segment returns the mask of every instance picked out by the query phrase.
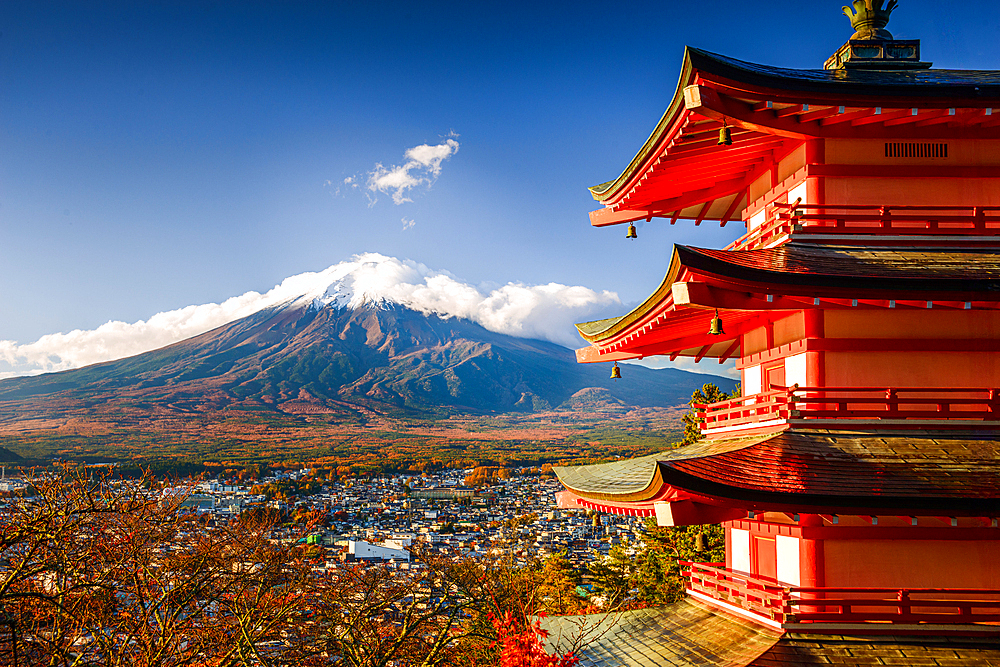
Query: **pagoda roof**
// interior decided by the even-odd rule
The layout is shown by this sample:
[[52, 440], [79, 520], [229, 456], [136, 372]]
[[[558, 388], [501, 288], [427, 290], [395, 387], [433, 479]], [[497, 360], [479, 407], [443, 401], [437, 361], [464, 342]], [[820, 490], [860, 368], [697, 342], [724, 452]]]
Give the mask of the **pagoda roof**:
[[[654, 130], [624, 171], [617, 178], [590, 188], [592, 196], [607, 207], [591, 213], [592, 225], [601, 226], [657, 217], [684, 218], [725, 222], [737, 218], [748, 204], [745, 195], [748, 185], [806, 140], [821, 137], [866, 137], [915, 139], [953, 137], [1000, 138], [1000, 113], [993, 115], [993, 107], [1000, 109], [1000, 72], [973, 70], [802, 70], [754, 64], [687, 47], [676, 92]], [[731, 128], [733, 145], [717, 146], [718, 131], [724, 124]]]
[[772, 285], [850, 289], [854, 294], [859, 290], [895, 290], [929, 292], [956, 292], [967, 293], [1000, 291], [1000, 252], [995, 249], [907, 248], [880, 248], [789, 243], [778, 247], [749, 250], [722, 250], [677, 246], [679, 261], [691, 269], [733, 279]]
[[956, 70], [934, 69], [905, 70], [821, 69], [792, 69], [752, 63], [694, 48], [688, 46], [686, 56], [697, 71], [725, 78], [751, 86], [793, 92], [801, 92], [835, 96], [839, 99], [869, 96], [903, 98], [941, 98], [949, 101], [962, 100], [975, 101], [978, 105], [980, 100], [1000, 100], [1000, 70]]
[[541, 628], [548, 632], [544, 645], [550, 654], [561, 654], [572, 650], [579, 659], [578, 667], [651, 667], [655, 665], [707, 665], [717, 667], [759, 666], [764, 667], [829, 664], [861, 665], [882, 664], [961, 665], [971, 667], [1000, 664], [1000, 648], [992, 638], [929, 636], [870, 636], [843, 634], [780, 633], [689, 597], [668, 606], [618, 612], [570, 616], [550, 616], [539, 619]]
[[579, 667], [650, 667], [654, 665], [748, 665], [774, 646], [780, 639], [780, 633], [695, 600], [689, 598], [667, 606], [619, 612], [569, 616], [549, 616], [539, 619], [542, 628], [547, 631], [546, 647], [549, 652], [561, 654], [572, 650], [580, 658]]
[[[791, 242], [777, 247], [746, 250], [721, 250], [675, 245], [669, 269], [656, 291], [633, 310], [623, 316], [576, 324], [578, 331], [592, 346], [577, 351], [578, 361], [606, 361], [674, 352], [720, 358], [736, 353], [733, 346], [744, 329], [757, 326], [760, 311], [858, 307], [857, 301], [868, 301], [861, 307], [896, 307], [896, 302], [912, 301], [899, 307], [925, 307], [927, 300], [964, 308], [966, 302], [993, 305], [1000, 299], [1000, 250], [988, 248], [977, 249], [840, 246]], [[707, 332], [715, 309], [724, 310], [725, 335], [711, 337]]]
[[631, 461], [553, 469], [565, 487], [580, 498], [603, 502], [648, 504], [657, 500], [685, 500], [753, 509], [829, 512], [852, 510], [861, 513], [889, 510], [899, 512], [938, 511], [964, 515], [990, 515], [1000, 511], [1000, 433], [991, 432], [933, 434], [921, 431], [878, 432], [817, 430], [789, 430], [751, 438], [708, 440]]

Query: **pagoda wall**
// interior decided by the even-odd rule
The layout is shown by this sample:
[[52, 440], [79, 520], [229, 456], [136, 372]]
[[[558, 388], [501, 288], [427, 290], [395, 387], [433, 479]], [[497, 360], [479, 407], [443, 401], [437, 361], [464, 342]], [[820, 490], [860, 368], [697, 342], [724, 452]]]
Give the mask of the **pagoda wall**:
[[[821, 151], [822, 161], [810, 161], [825, 164], [818, 192], [822, 192], [822, 202], [804, 199], [804, 203], [833, 204], [957, 206], [1000, 206], [1000, 180], [992, 173], [983, 173], [981, 178], [967, 171], [956, 173], [955, 168], [1000, 167], [1000, 141], [991, 140], [921, 139], [908, 142], [904, 139], [825, 139]], [[946, 146], [947, 157], [886, 157], [886, 143], [936, 144]], [[864, 167], [876, 167], [875, 171]]]
[[[1000, 529], [983, 527], [975, 519], [962, 518], [958, 528], [942, 527], [943, 522], [931, 517], [920, 518], [920, 526], [909, 526], [907, 520], [894, 517], [879, 517], [879, 525], [872, 525], [860, 517], [840, 516], [841, 525], [804, 525], [811, 522], [821, 523], [815, 515], [806, 515], [803, 522], [740, 519], [726, 523], [726, 568], [774, 580], [789, 586], [817, 587], [926, 588], [1000, 588]], [[769, 512], [768, 517], [783, 516]]]
[[874, 538], [870, 539], [824, 540], [824, 587], [977, 588], [1000, 589], [1000, 539], [984, 540], [915, 540]]
[[[831, 342], [825, 347], [843, 347], [847, 349], [822, 352], [823, 379], [826, 386], [877, 387], [1000, 387], [1000, 351], [989, 351], [990, 342], [1000, 339], [1000, 311], [870, 309], [866, 310], [830, 310], [823, 313], [823, 334]], [[915, 345], [919, 350], [904, 350]]]
[[[814, 316], [798, 311], [778, 318], [765, 325], [746, 332], [742, 338], [743, 356], [739, 365], [741, 369], [741, 379], [744, 395], [749, 395], [766, 391], [770, 384], [785, 386], [796, 383], [802, 386], [813, 386], [821, 380], [822, 370], [817, 367], [818, 356], [814, 353], [798, 352], [795, 343], [800, 343], [807, 337], [807, 320], [815, 320]], [[754, 361], [754, 355], [767, 359], [762, 363]], [[808, 327], [809, 333], [815, 335], [814, 327]]]
[[919, 139], [910, 141], [920, 144], [947, 144], [947, 157], [886, 157], [884, 144], [906, 142], [906, 139], [823, 139], [823, 152], [826, 164], [863, 165], [931, 165], [935, 164], [953, 166], [1000, 166], [1000, 141], [994, 140], [964, 139]]
[[742, 338], [743, 354], [739, 364], [745, 394], [759, 393], [771, 384], [786, 386], [797, 383], [801, 386], [904, 388], [954, 387], [987, 388], [1000, 387], [1000, 312], [955, 309], [910, 309], [870, 308], [796, 312], [745, 333]]
[[826, 204], [902, 206], [900, 205], [947, 206], [1000, 206], [1000, 180], [987, 178], [873, 178], [866, 175], [858, 178], [824, 178], [823, 183]]
[[[1000, 206], [1000, 178], [996, 177], [1000, 162], [1000, 140], [943, 139], [894, 140], [876, 139], [816, 139], [801, 144], [777, 160], [747, 187], [748, 205], [744, 214], [748, 230], [762, 224], [766, 218], [765, 206], [773, 202], [787, 202], [801, 199], [803, 204], [835, 205], [844, 204], [900, 206], [904, 205], [943, 206]], [[947, 157], [886, 157], [886, 143], [946, 146]]]
[[834, 387], [894, 388], [971, 388], [990, 389], [1000, 384], [1000, 352], [880, 352], [823, 352], [825, 386]]

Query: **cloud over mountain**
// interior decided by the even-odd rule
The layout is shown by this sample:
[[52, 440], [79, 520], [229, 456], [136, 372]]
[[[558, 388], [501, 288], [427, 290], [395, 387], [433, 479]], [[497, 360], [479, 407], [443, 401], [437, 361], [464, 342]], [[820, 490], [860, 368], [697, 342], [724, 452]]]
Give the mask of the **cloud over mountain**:
[[0, 377], [63, 370], [138, 354], [189, 338], [268, 307], [286, 304], [344, 307], [358, 307], [366, 304], [397, 303], [422, 313], [469, 319], [492, 331], [522, 337], [543, 339], [572, 347], [580, 342], [571, 323], [606, 316], [621, 310], [621, 302], [615, 293], [559, 284], [531, 285], [512, 283], [484, 291], [444, 271], [435, 271], [415, 262], [367, 252], [323, 270], [291, 276], [264, 294], [251, 291], [219, 303], [200, 304], [161, 313], [134, 323], [111, 321], [97, 328], [46, 335], [33, 342], [0, 341]]

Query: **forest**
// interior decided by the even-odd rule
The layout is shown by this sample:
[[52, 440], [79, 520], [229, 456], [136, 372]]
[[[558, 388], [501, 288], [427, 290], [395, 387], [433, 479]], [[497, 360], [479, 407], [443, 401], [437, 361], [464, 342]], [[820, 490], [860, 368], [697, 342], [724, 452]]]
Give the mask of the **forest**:
[[[61, 466], [53, 473], [36, 477], [27, 492], [3, 498], [0, 516], [0, 665], [182, 666], [342, 665], [348, 667], [479, 665], [570, 667], [573, 655], [547, 656], [536, 620], [543, 614], [607, 613], [675, 600], [682, 594], [677, 561], [685, 558], [716, 559], [723, 541], [716, 528], [668, 530], [649, 525], [645, 548], [636, 557], [619, 550], [588, 572], [576, 572], [560, 554], [526, 567], [516, 567], [500, 553], [472, 558], [415, 544], [411, 568], [342, 562], [306, 538], [324, 524], [325, 516], [309, 512], [290, 517], [266, 512], [245, 513], [227, 522], [206, 519], [181, 507], [185, 493], [150, 475], [124, 480], [107, 468]], [[578, 593], [584, 575], [598, 595], [587, 600]], [[578, 637], [576, 650], [592, 638]]]

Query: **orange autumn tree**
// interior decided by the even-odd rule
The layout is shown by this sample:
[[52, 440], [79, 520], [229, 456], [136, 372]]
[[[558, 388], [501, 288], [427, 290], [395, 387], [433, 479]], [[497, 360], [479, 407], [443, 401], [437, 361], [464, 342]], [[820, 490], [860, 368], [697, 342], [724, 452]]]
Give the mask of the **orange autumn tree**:
[[[148, 476], [138, 480], [115, 479], [109, 470], [63, 467], [52, 474], [36, 475], [32, 491], [6, 501], [0, 521], [0, 666], [11, 665], [15, 649], [20, 666], [100, 665], [110, 667], [262, 667], [293, 664], [303, 667], [429, 667], [458, 664], [569, 665], [573, 663], [547, 662], [529, 619], [540, 597], [533, 570], [515, 568], [501, 558], [478, 561], [451, 557], [417, 546], [413, 553], [421, 565], [411, 570], [360, 564], [313, 569], [325, 563], [316, 548], [307, 548], [299, 539], [314, 530], [311, 515], [294, 528], [277, 526], [270, 514], [246, 514], [230, 521], [216, 521], [191, 513], [182, 505], [186, 495], [152, 492], [158, 485]], [[488, 620], [490, 616], [508, 621], [499, 627]]]

